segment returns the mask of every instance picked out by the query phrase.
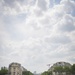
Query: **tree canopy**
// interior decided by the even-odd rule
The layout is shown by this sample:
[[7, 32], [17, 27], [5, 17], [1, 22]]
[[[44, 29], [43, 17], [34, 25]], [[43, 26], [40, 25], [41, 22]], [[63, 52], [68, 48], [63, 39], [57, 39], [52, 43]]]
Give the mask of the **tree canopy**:
[[22, 75], [33, 75], [33, 73], [29, 71], [24, 71], [23, 70]]
[[50, 71], [46, 71], [41, 74], [42, 75], [52, 75], [52, 72]]
[[8, 71], [6, 67], [1, 67], [0, 74], [0, 75], [4, 75], [8, 74]]
[[71, 73], [74, 75], [75, 75], [75, 64], [73, 64], [71, 68]]

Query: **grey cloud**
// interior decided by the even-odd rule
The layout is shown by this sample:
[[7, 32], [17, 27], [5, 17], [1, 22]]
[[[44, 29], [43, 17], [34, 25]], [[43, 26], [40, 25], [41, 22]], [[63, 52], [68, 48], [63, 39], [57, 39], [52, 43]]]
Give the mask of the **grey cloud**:
[[68, 55], [72, 55], [73, 53], [73, 56], [75, 52], [75, 48], [74, 43], [72, 43], [67, 46], [68, 51]]
[[43, 12], [39, 9], [35, 9], [34, 12], [34, 14], [38, 17], [39, 17], [43, 16]]
[[4, 6], [14, 7], [15, 5], [15, 1], [17, 0], [10, 0], [12, 1], [8, 0], [4, 0], [3, 5]]
[[12, 52], [12, 51], [16, 49], [13, 48], [12, 49], [10, 44], [5, 45], [7, 44], [3, 43], [6, 41], [2, 41], [1, 43], [0, 41], [0, 55], [2, 56], [6, 56]]
[[69, 59], [69, 58], [73, 58], [74, 57], [75, 49], [74, 43], [69, 43], [65, 45], [64, 44], [61, 48], [60, 46], [59, 53], [62, 53], [62, 56]]
[[74, 22], [74, 18], [68, 15], [65, 15], [61, 21], [57, 24], [58, 26], [58, 28], [57, 29], [64, 32], [70, 32], [75, 30]]
[[75, 26], [72, 26], [71, 24], [67, 24], [69, 25], [61, 26], [60, 29], [62, 31], [70, 31], [68, 32], [75, 30]]
[[52, 7], [57, 4], [61, 4], [60, 3], [61, 0], [49, 0], [50, 2], [50, 7]]
[[51, 7], [53, 7], [55, 3], [54, 0], [49, 0], [50, 4], [49, 7], [53, 8]]
[[75, 57], [74, 59], [75, 56], [68, 59], [68, 60], [73, 63], [75, 63]]
[[6, 6], [4, 5], [8, 6], [7, 5], [10, 7], [15, 7], [16, 6], [16, 2], [17, 2], [22, 5], [30, 5], [28, 4], [33, 5], [34, 5], [36, 1], [37, 0], [10, 0], [12, 1], [8, 0], [4, 0], [4, 1], [3, 5]]
[[60, 3], [65, 5], [63, 6], [66, 13], [73, 15], [75, 14], [73, 13], [75, 10], [75, 2], [71, 0], [61, 0], [61, 2]]
[[[12, 1], [8, 0], [5, 0], [1, 2], [0, 5], [1, 9], [0, 7], [1, 12], [0, 10], [1, 14], [5, 14], [9, 15], [7, 14], [11, 15], [18, 14], [25, 13], [29, 12], [26, 10], [31, 9], [27, 7], [29, 6], [30, 7], [35, 5], [36, 1], [37, 0], [10, 0]], [[13, 13], [12, 14], [12, 12], [13, 12]]]
[[0, 56], [0, 62], [1, 60], [0, 65], [0, 67], [4, 66], [8, 67], [9, 63], [11, 63], [11, 60], [8, 58]]
[[[72, 63], [71, 59], [73, 58], [74, 60], [75, 54], [74, 56], [75, 50], [73, 49], [75, 49], [74, 45], [71, 43], [70, 43], [66, 45], [62, 45], [55, 49], [55, 51], [53, 51], [52, 55], [48, 55], [47, 53], [48, 57], [49, 57], [57, 59], [62, 60], [71, 61]], [[62, 58], [63, 59], [61, 59], [61, 58]], [[69, 60], [69, 59], [70, 59], [71, 60]], [[74, 61], [73, 60], [73, 62], [74, 62]]]
[[47, 4], [45, 0], [38, 0], [38, 7], [42, 9], [40, 10], [47, 10]]
[[17, 12], [18, 11], [20, 11], [19, 5], [18, 7], [15, 1], [16, 0], [10, 0], [12, 1], [8, 0], [5, 0], [2, 2], [1, 9], [0, 8], [1, 12], [0, 10], [1, 14], [11, 14], [13, 11], [13, 14]]
[[37, 0], [15, 0], [18, 2], [22, 5], [27, 5], [31, 6], [35, 5], [36, 1]]
[[52, 23], [55, 23], [53, 22], [52, 21], [51, 17], [47, 16], [41, 20], [40, 19], [40, 23], [44, 26], [42, 27], [50, 28], [50, 31], [53, 26]]
[[55, 0], [55, 4], [59, 4], [61, 0]]
[[45, 42], [51, 43], [64, 44], [72, 42], [71, 41], [69, 37], [62, 35], [58, 35], [50, 37], [49, 37], [45, 39]]

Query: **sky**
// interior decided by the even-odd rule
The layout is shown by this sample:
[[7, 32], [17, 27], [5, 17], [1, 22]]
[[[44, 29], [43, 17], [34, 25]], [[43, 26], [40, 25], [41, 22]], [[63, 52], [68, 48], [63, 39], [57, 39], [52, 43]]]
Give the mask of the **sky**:
[[26, 69], [31, 71], [32, 72], [37, 71], [37, 73], [39, 73], [48, 70], [49, 66], [48, 68], [47, 64], [51, 64], [51, 65], [57, 62], [62, 61], [68, 62], [72, 64], [75, 63], [75, 0], [0, 0], [0, 67], [5, 66], [7, 66], [8, 67], [10, 63], [14, 62], [18, 62], [19, 63], [26, 68]]

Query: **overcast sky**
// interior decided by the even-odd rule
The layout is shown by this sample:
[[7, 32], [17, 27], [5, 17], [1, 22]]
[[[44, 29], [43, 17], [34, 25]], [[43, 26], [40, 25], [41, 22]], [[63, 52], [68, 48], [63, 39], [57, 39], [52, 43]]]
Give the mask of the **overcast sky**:
[[75, 63], [75, 0], [0, 0], [0, 67], [5, 66], [7, 66], [8, 67], [11, 62], [17, 62], [19, 63], [27, 69], [31, 71], [32, 72], [36, 71], [38, 72], [42, 72], [48, 69], [48, 68], [47, 64], [51, 64], [51, 65], [56, 62], [61, 61], [70, 62], [71, 64]]

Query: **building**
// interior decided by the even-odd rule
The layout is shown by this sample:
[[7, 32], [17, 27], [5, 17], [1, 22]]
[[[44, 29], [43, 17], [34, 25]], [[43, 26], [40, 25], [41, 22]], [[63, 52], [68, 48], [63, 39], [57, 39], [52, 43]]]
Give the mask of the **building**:
[[[67, 67], [71, 67], [71, 64], [67, 62], [58, 62], [54, 64], [53, 63], [53, 67], [52, 65], [48, 70], [48, 71], [52, 71], [53, 75], [60, 75], [59, 72], [55, 73], [54, 70], [55, 67], [59, 67], [60, 66], [64, 68], [66, 66]], [[66, 73], [64, 71], [62, 75], [66, 75]]]
[[11, 63], [9, 66], [9, 73], [7, 74], [12, 75], [22, 75], [23, 70], [24, 71], [27, 71], [24, 67], [20, 66], [22, 65], [18, 63]]
[[27, 69], [26, 69], [22, 66], [21, 65], [22, 72], [25, 71], [27, 71]]

